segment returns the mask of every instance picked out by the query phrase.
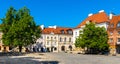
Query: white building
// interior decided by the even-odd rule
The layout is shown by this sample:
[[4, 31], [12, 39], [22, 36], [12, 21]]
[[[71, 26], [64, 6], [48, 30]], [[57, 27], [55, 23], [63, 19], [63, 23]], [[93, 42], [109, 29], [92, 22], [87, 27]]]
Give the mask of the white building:
[[73, 38], [73, 33], [72, 28], [68, 28], [53, 26], [49, 26], [48, 28], [44, 28], [43, 24], [41, 27], [42, 30], [43, 28], [42, 33], [41, 37], [37, 40], [38, 43], [42, 43], [42, 44], [47, 50], [48, 51], [54, 52], [58, 52], [70, 50], [73, 50], [74, 46], [72, 38]]
[[76, 38], [79, 36], [80, 32], [78, 32], [84, 28], [86, 23], [93, 22], [97, 25], [95, 26], [104, 27], [105, 27], [107, 31], [107, 29], [109, 20], [112, 16], [112, 15], [111, 13], [109, 18], [106, 13], [105, 14], [104, 10], [100, 10], [102, 11], [98, 11], [100, 12], [96, 14], [92, 14], [92, 13], [88, 15], [88, 16], [83, 22], [82, 20], [82, 24], [81, 22], [74, 30], [73, 28], [73, 42], [75, 43]]

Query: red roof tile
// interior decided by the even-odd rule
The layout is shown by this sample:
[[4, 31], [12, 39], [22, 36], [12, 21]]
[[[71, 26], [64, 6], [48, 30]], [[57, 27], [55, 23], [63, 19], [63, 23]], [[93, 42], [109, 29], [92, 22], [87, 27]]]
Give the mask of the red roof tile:
[[68, 30], [72, 30], [72, 28], [67, 28], [57, 27], [56, 29], [54, 28], [46, 28], [43, 30], [42, 31], [43, 34], [48, 34], [52, 33], [57, 34], [62, 34], [61, 31], [64, 31], [64, 34], [69, 34], [67, 32]]
[[110, 19], [110, 23], [108, 27], [110, 27], [112, 24], [114, 29], [115, 27], [116, 29], [118, 22], [120, 22], [120, 15], [116, 16], [113, 16], [111, 20]]
[[77, 26], [77, 28], [79, 28], [84, 25], [85, 25], [87, 21], [91, 21], [97, 23], [102, 23], [108, 21], [109, 19], [106, 13], [105, 12], [101, 12], [101, 13], [94, 14], [85, 19], [82, 23]]

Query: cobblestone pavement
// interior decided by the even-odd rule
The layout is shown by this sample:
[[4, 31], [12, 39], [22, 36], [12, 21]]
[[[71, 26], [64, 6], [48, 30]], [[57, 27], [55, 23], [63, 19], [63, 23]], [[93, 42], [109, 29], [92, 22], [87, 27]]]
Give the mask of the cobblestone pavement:
[[54, 61], [46, 57], [45, 53], [29, 53], [31, 54], [27, 54], [19, 56], [0, 56], [0, 64], [58, 64], [59, 62], [58, 61]]
[[64, 53], [32, 53], [28, 54], [20, 56], [0, 56], [0, 64], [120, 64], [120, 56], [111, 56], [97, 55], [86, 55], [78, 54]]
[[50, 58], [60, 62], [60, 64], [120, 64], [120, 56], [112, 56], [98, 55], [86, 55], [78, 54], [64, 53], [48, 53], [47, 56], [50, 57]]

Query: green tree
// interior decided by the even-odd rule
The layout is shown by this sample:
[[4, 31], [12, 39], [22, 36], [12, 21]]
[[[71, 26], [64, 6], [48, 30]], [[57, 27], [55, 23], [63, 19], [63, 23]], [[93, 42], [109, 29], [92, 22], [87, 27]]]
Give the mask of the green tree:
[[[19, 48], [19, 52], [23, 51], [22, 50], [22, 46], [26, 46], [32, 43], [36, 43], [35, 42], [40, 36], [41, 31], [39, 27], [39, 26], [36, 25], [33, 18], [30, 14], [29, 8], [28, 10], [26, 7], [24, 7], [22, 8], [17, 11], [12, 7], [7, 11], [6, 17], [2, 19], [3, 23], [2, 22], [3, 27], [2, 25], [2, 30], [4, 34], [3, 33], [3, 37], [2, 39], [4, 44], [7, 45], [16, 47], [17, 45]], [[13, 12], [8, 12], [11, 11]]]
[[80, 31], [80, 35], [79, 36], [76, 40], [75, 46], [78, 47], [85, 48], [86, 47], [87, 48], [87, 52], [92, 51], [94, 51], [91, 53], [97, 53], [102, 52], [106, 50], [108, 50], [109, 46], [107, 43], [108, 39], [108, 37], [106, 29], [103, 27], [96, 27], [94, 23], [90, 22], [84, 26], [86, 27], [82, 29], [84, 30]]

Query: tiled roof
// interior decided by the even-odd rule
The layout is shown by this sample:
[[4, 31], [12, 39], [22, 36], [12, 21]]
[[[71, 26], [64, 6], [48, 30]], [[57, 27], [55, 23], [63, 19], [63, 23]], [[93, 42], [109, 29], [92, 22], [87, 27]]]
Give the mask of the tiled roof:
[[120, 22], [120, 15], [116, 16], [113, 16], [111, 20], [110, 19], [110, 23], [108, 27], [110, 27], [112, 24], [114, 29], [115, 27], [116, 29], [118, 22]]
[[83, 21], [81, 21], [83, 22], [76, 27], [79, 28], [84, 25], [85, 25], [87, 21], [91, 21], [97, 23], [102, 23], [108, 21], [109, 19], [106, 13], [104, 12], [99, 12], [101, 13], [94, 14], [88, 17]]
[[52, 34], [50, 33], [58, 34], [62, 34], [61, 30], [62, 31], [64, 31], [64, 34], [68, 34], [68, 32], [66, 31], [71, 30], [72, 32], [72, 28], [65, 28], [61, 27], [58, 27], [54, 28], [46, 28], [42, 30], [42, 34]]

